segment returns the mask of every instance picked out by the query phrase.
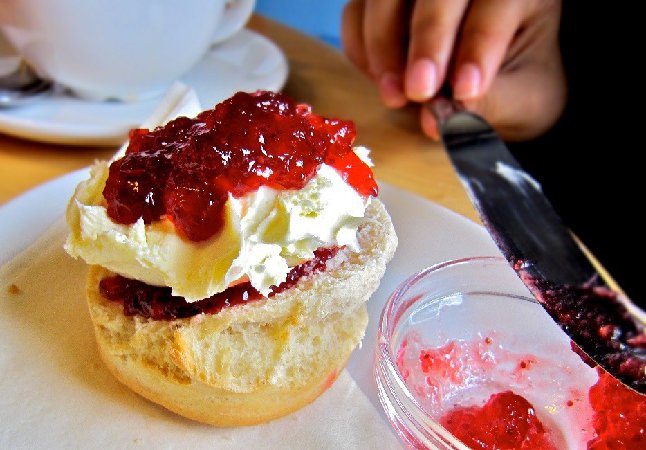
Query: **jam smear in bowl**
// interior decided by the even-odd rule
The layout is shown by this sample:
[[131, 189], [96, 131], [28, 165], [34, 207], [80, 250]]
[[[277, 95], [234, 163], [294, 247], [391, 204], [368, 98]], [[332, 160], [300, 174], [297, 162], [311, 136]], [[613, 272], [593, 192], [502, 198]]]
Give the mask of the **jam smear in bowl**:
[[646, 402], [643, 397], [616, 382], [602, 370], [590, 367], [572, 350], [570, 341], [534, 299], [502, 258], [482, 257], [447, 262], [424, 270], [402, 283], [390, 297], [383, 311], [379, 326], [375, 373], [379, 397], [388, 418], [403, 441], [411, 448], [538, 449], [550, 450], [559, 449], [646, 448]]

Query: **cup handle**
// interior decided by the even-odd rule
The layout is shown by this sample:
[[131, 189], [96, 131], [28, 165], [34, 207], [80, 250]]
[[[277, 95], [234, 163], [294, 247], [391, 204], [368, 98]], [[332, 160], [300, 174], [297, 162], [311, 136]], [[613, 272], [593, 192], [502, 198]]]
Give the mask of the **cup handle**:
[[218, 27], [212, 39], [212, 43], [219, 43], [229, 38], [241, 29], [245, 25], [252, 13], [255, 5], [255, 0], [225, 0], [225, 8]]
[[8, 75], [16, 71], [19, 67], [21, 63], [21, 58], [8, 40], [4, 35], [4, 33], [0, 28], [0, 76]]

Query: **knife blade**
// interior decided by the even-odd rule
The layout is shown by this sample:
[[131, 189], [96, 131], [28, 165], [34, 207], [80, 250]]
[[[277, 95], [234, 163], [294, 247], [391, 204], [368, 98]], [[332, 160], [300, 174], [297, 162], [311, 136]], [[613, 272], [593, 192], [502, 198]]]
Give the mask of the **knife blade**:
[[485, 227], [504, 256], [536, 299], [577, 346], [582, 357], [591, 359], [627, 386], [646, 395], [646, 351], [645, 314], [624, 295], [610, 289], [542, 192], [540, 185], [522, 168], [490, 125], [481, 117], [464, 109], [461, 104], [445, 97], [438, 97], [426, 104], [436, 119], [446, 151]]

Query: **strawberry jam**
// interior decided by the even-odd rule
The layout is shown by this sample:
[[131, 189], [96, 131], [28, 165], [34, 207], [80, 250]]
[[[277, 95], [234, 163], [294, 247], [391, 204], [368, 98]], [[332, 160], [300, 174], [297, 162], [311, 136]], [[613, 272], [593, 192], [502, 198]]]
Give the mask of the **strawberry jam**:
[[[243, 304], [264, 297], [248, 282], [240, 283], [206, 299], [191, 303], [187, 302], [183, 297], [173, 296], [169, 287], [152, 286], [142, 282], [117, 275], [102, 279], [99, 286], [101, 295], [109, 300], [122, 303], [124, 314], [128, 316], [136, 315], [157, 320], [170, 320], [190, 317], [203, 313], [214, 314], [225, 308]], [[325, 270], [327, 261], [334, 257], [340, 248], [336, 247], [317, 249], [314, 253], [314, 258], [292, 268], [284, 282], [277, 286], [273, 287], [269, 297], [276, 295], [292, 287], [303, 277]]]
[[613, 449], [617, 450], [646, 449], [646, 397], [625, 387], [611, 376], [598, 367], [599, 381], [589, 390], [589, 400], [594, 411], [593, 424], [597, 437], [588, 443], [588, 449], [595, 450]]
[[442, 420], [442, 425], [471, 449], [534, 449], [551, 450], [556, 448], [551, 442], [545, 428], [536, 416], [534, 408], [526, 399], [510, 391], [506, 391], [492, 395], [486, 404], [480, 407], [476, 406], [457, 408], [448, 413]]
[[355, 190], [364, 197], [377, 195], [377, 186], [370, 168], [356, 156], [351, 147], [356, 134], [353, 122], [326, 118], [313, 114], [307, 105], [298, 104], [283, 94], [269, 92], [245, 93], [240, 92], [210, 110], [202, 112], [194, 119], [181, 117], [153, 130], [137, 129], [130, 131], [130, 143], [124, 157], [112, 163], [103, 193], [110, 218], [120, 224], [132, 224], [141, 217], [146, 224], [166, 218], [173, 223], [179, 235], [193, 241], [203, 241], [218, 233], [223, 224], [223, 208], [229, 193], [238, 199], [264, 185], [278, 190], [301, 189], [313, 177], [322, 163], [333, 166]]
[[[522, 397], [509, 391], [492, 395], [487, 403], [481, 407], [472, 406], [454, 409], [442, 418], [442, 424], [465, 444], [475, 449], [554, 449], [548, 438], [544, 427], [537, 419], [532, 405]], [[601, 368], [597, 368], [600, 380], [589, 389], [589, 401], [593, 411], [593, 425], [596, 435], [586, 446], [588, 450], [626, 450], [646, 448], [646, 400], [644, 396], [625, 387]]]

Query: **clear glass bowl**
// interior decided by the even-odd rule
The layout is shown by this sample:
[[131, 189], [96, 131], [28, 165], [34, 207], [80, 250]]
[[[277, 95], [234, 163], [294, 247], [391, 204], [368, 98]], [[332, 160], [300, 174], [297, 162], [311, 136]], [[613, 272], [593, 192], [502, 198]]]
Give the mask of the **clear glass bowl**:
[[[580, 437], [570, 435], [565, 430], [583, 426], [580, 421], [587, 420], [584, 405], [580, 411], [566, 411], [572, 389], [582, 387], [581, 393], [596, 381], [596, 374], [571, 351], [569, 340], [532, 297], [505, 260], [497, 257], [479, 257], [451, 261], [430, 267], [412, 276], [400, 285], [389, 298], [382, 312], [378, 329], [375, 365], [375, 374], [379, 398], [388, 418], [402, 440], [411, 448], [454, 449], [469, 449], [440, 424], [441, 407], [435, 407], [424, 393], [424, 389], [413, 385], [410, 376], [403, 377], [397, 362], [404, 344], [414, 333], [420, 342], [431, 348], [440, 347], [450, 341], [491, 340], [491, 335], [500, 352], [505, 352], [506, 361], [497, 362], [494, 371], [518, 371], [514, 357], [520, 355], [541, 362], [543, 372], [536, 371], [530, 380], [518, 384], [513, 380], [507, 385], [506, 375], [485, 376], [464, 389], [470, 397], [479, 389], [481, 398], [486, 398], [492, 393], [510, 390], [518, 391], [541, 411], [543, 424], [553, 430], [552, 437], [558, 448], [575, 448]], [[462, 392], [452, 391], [451, 405], [459, 404]], [[572, 370], [581, 374], [572, 379]]]

